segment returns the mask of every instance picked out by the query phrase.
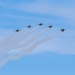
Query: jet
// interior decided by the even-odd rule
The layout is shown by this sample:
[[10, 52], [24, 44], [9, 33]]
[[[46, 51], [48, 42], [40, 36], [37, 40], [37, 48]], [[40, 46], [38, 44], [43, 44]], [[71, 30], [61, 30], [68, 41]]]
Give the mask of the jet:
[[26, 27], [30, 28], [32, 26], [30, 25]]
[[52, 26], [47, 26], [50, 28], [54, 27], [51, 25]]
[[41, 23], [37, 25], [39, 25], [40, 26], [44, 24]]
[[16, 32], [19, 32], [21, 30], [17, 29]]
[[62, 32], [66, 31], [64, 30], [66, 29], [61, 29]]

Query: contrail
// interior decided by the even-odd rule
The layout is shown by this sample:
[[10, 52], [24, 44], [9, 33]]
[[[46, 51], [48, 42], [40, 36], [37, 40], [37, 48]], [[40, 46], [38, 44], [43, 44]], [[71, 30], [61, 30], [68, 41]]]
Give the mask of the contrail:
[[11, 47], [11, 50], [14, 49], [26, 47], [28, 46], [35, 41], [37, 41], [35, 40], [39, 38], [50, 28], [45, 28], [47, 29], [41, 30], [41, 31], [37, 33], [38, 34], [32, 37], [33, 38], [28, 39], [28, 41], [24, 41], [26, 42], [21, 45], [19, 45]]
[[29, 47], [26, 48], [26, 47], [20, 50], [24, 51], [22, 52], [21, 53], [14, 56], [15, 55], [8, 55], [7, 57], [3, 57], [5, 58], [1, 61], [3, 62], [0, 62], [0, 66], [2, 66], [8, 62], [9, 60], [21, 58], [22, 57], [34, 50], [37, 46], [43, 43], [56, 37], [61, 34], [60, 33], [59, 31], [58, 33], [57, 33], [52, 36], [50, 36], [46, 38], [41, 39], [35, 42]]
[[[60, 36], [60, 32], [57, 33], [52, 36], [45, 38], [42, 39], [36, 42], [29, 47], [28, 48], [26, 51], [24, 50], [26, 49], [23, 49], [25, 52], [24, 52], [18, 56], [17, 57], [19, 58], [25, 55], [26, 54], [27, 54], [32, 51], [39, 45], [47, 41], [57, 37], [59, 34]], [[16, 58], [16, 57], [15, 56], [15, 58]]]
[[0, 48], [4, 48], [4, 44], [5, 46], [5, 47], [9, 45], [9, 43], [10, 43], [14, 42], [11, 40], [16, 40], [16, 38], [17, 38], [28, 30], [27, 29], [26, 27], [25, 29], [21, 31], [18, 33], [16, 33], [2, 41], [1, 42]]
[[10, 42], [7, 47], [3, 48], [1, 52], [1, 55], [11, 50], [8, 48], [11, 46], [13, 46], [18, 43], [24, 39], [32, 33], [39, 27], [37, 25], [36, 27], [32, 29], [32, 30], [27, 33], [29, 34], [24, 35], [24, 34], [20, 37], [19, 38], [17, 37], [19, 39], [16, 40], [16, 37], [15, 39], [16, 41], [12, 40], [13, 41], [15, 41], [10, 44]]
[[[29, 46], [29, 44], [30, 44], [43, 35], [49, 28], [47, 28], [41, 31], [36, 35], [29, 39], [28, 39], [27, 43], [26, 41], [23, 45], [16, 45], [12, 46], [12, 45], [8, 48], [5, 50], [9, 49], [10, 50], [16, 49], [19, 48], [17, 49]], [[3, 53], [4, 53], [4, 52], [3, 51]]]
[[16, 60], [16, 58], [14, 58], [18, 55], [9, 55], [5, 57], [3, 55], [0, 59], [0, 68], [6, 64], [9, 60]]
[[40, 40], [38, 40], [38, 41], [33, 43], [32, 45], [27, 47], [28, 48], [24, 47], [26, 48], [21, 48], [21, 50], [24, 51], [15, 57], [14, 56], [12, 57], [16, 59], [21, 57], [27, 54], [32, 51], [39, 45], [47, 41], [57, 37], [59, 34], [60, 36], [60, 32], [59, 32], [57, 33], [52, 36], [46, 37], [48, 38], [44, 38]]
[[23, 44], [22, 43], [21, 48], [24, 47], [28, 46], [32, 43], [37, 39], [41, 37], [49, 28], [47, 28], [41, 31], [42, 32], [36, 33], [38, 34], [34, 36], [28, 41], [26, 41], [28, 42]]
[[30, 32], [25, 32], [17, 37], [16, 36], [15, 41], [13, 39], [12, 42], [10, 45], [14, 45], [14, 42], [16, 44], [23, 40], [27, 37], [32, 33], [37, 30], [38, 26], [36, 26], [36, 27], [29, 31]]
[[[24, 29], [18, 33], [15, 34], [11, 37], [6, 38], [5, 40], [1, 42], [0, 52], [0, 56], [2, 56], [4, 54], [3, 51], [6, 51], [8, 47], [9, 47], [11, 43], [15, 41], [21, 34], [22, 36], [22, 32], [24, 35], [24, 32], [25, 34], [28, 28], [26, 28]], [[7, 40], [8, 39], [10, 40]], [[14, 44], [15, 44], [15, 43], [14, 42]]]
[[1, 62], [0, 60], [0, 68], [6, 64], [9, 60], [10, 59], [5, 58], [4, 59], [3, 58]]
[[1, 61], [0, 59], [0, 68], [5, 65], [8, 61], [12, 59], [12, 56], [8, 57], [3, 57]]
[[31, 30], [30, 31], [25, 34], [27, 35], [22, 34], [24, 35], [20, 37], [14, 42], [17, 43], [18, 43], [22, 41], [30, 35], [37, 30], [39, 26], [37, 26]]

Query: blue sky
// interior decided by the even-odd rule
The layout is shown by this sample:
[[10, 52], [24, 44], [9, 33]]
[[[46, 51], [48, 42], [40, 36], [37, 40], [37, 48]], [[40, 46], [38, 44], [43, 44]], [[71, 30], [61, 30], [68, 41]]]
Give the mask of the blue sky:
[[31, 24], [33, 27], [37, 25], [38, 23], [43, 22], [45, 26], [45, 27], [51, 24], [52, 25], [56, 27], [57, 29], [64, 28], [67, 30], [62, 34], [56, 38], [46, 42], [38, 46], [34, 51], [27, 55], [23, 57], [18, 60], [11, 60], [1, 68], [0, 69], [0, 74], [3, 75], [37, 75], [75, 75], [75, 45], [74, 47], [75, 43], [75, 0], [41, 0], [7, 0], [0, 0], [0, 29], [1, 35], [0, 33], [1, 38], [0, 40], [10, 34], [13, 33], [14, 30], [19, 28], [20, 30], [24, 29], [27, 25]]

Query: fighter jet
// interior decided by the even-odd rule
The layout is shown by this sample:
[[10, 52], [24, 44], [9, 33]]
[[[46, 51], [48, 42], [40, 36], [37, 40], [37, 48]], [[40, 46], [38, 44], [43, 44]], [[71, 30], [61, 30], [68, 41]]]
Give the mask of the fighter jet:
[[32, 26], [30, 25], [26, 27], [30, 28]]
[[19, 32], [21, 30], [17, 29], [16, 32]]
[[66, 31], [64, 30], [66, 29], [61, 29], [62, 32]]
[[50, 28], [54, 27], [51, 25], [52, 26], [47, 26]]
[[44, 24], [41, 23], [37, 25], [39, 25], [40, 26]]

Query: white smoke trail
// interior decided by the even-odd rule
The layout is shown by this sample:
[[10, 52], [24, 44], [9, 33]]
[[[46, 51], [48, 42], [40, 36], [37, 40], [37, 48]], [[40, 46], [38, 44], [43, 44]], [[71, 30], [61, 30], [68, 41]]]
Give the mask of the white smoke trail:
[[15, 41], [15, 43], [19, 43], [20, 42], [26, 38], [38, 29], [39, 26], [37, 26], [31, 30], [24, 35], [24, 34]]
[[41, 31], [42, 32], [36, 33], [38, 34], [34, 36], [28, 41], [26, 42], [28, 43], [25, 43], [20, 46], [18, 46], [22, 48], [28, 46], [35, 41], [37, 41], [35, 40], [39, 38], [50, 28], [47, 28]]
[[26, 42], [21, 45], [18, 45], [11, 47], [11, 50], [14, 49], [26, 47], [28, 46], [35, 41], [37, 41], [35, 40], [39, 38], [50, 28], [45, 28], [47, 29], [41, 30], [41, 31], [37, 33], [38, 34], [34, 36], [31, 38], [27, 40], [29, 41], [24, 41]]
[[59, 32], [55, 34], [46, 38], [39, 40], [31, 45], [32, 46], [28, 47], [29, 48], [25, 51], [28, 51], [24, 53], [23, 51], [23, 54], [18, 55], [20, 56], [20, 57], [32, 51], [34, 50], [32, 49], [34, 49], [39, 45], [47, 41], [57, 37], [59, 34], [60, 36], [60, 32]]
[[5, 58], [0, 62], [0, 66], [2, 66], [8, 62], [9, 60], [21, 58], [22, 57], [34, 50], [38, 45], [42, 44], [42, 43], [52, 39], [58, 37], [56, 36], [60, 35], [60, 32], [57, 33], [52, 36], [50, 36], [46, 38], [39, 40], [31, 45], [31, 46], [26, 48], [20, 49], [23, 51], [15, 56], [13, 55], [8, 55], [7, 57], [3, 57]]
[[[11, 36], [10, 36], [4, 40], [2, 42], [1, 40], [0, 48], [3, 48], [9, 45], [9, 43], [10, 43], [14, 42], [11, 40], [14, 40], [15, 42], [16, 38], [17, 38], [28, 30], [27, 29], [26, 27], [25, 29], [21, 31], [18, 33], [16, 33]], [[5, 46], [4, 47], [4, 45], [5, 45]]]
[[[57, 33], [52, 36], [46, 37], [48, 38], [44, 38], [40, 40], [39, 40], [34, 43], [29, 47], [26, 49], [23, 48], [22, 51], [24, 50], [25, 52], [22, 53], [17, 56], [17, 58], [19, 58], [25, 55], [26, 54], [27, 54], [32, 51], [39, 45], [45, 42], [54, 38], [55, 38], [60, 35], [61, 32], [59, 32]], [[16, 57], [15, 56], [15, 58], [16, 58]]]
[[9, 58], [3, 58], [0, 62], [0, 68], [4, 66], [9, 60]]
[[13, 58], [13, 56], [8, 57], [10, 56], [6, 57], [3, 57], [1, 61], [0, 59], [0, 68], [4, 66], [7, 62]]
[[10, 46], [11, 43], [17, 39], [14, 38], [18, 38], [23, 32], [25, 34], [28, 28], [25, 28], [25, 29], [21, 31], [18, 33], [16, 33], [2, 41], [0, 47], [0, 58], [3, 54], [4, 56], [3, 50], [6, 50], [6, 47]]
[[[19, 38], [18, 37], [17, 38], [15, 38], [16, 41], [12, 40], [12, 43], [9, 43], [7, 47], [4, 47], [1, 51], [0, 56], [11, 50], [11, 49], [9, 49], [10, 46], [13, 46], [15, 45], [24, 39], [32, 33], [37, 30], [38, 26], [37, 26], [30, 31], [28, 32], [28, 34], [26, 33], [26, 35], [23, 34], [22, 36], [20, 35]], [[21, 37], [20, 37], [21, 36]], [[17, 38], [18, 38], [18, 39]], [[16, 39], [17, 39], [17, 40]]]
[[[3, 67], [9, 60], [16, 60], [17, 58], [14, 58], [17, 57], [19, 54], [23, 52], [18, 53], [18, 50], [17, 53], [15, 53], [16, 55], [13, 54], [13, 55], [10, 53], [11, 54], [5, 57], [5, 56], [3, 56], [0, 58], [0, 68]], [[22, 51], [22, 50], [19, 50], [19, 51]], [[15, 52], [15, 51], [14, 52]]]
[[[14, 45], [14, 43], [16, 44], [22, 41], [23, 40], [35, 31], [37, 30], [38, 26], [37, 26], [31, 30], [27, 32], [25, 32], [20, 35], [12, 40], [12, 43], [9, 45]], [[14, 41], [14, 40], [15, 40], [16, 41]]]
[[52, 39], [58, 37], [56, 36], [60, 35], [60, 32], [57, 33], [52, 36], [50, 36], [46, 38], [41, 39], [35, 42], [30, 46], [26, 47], [28, 48], [24, 47], [26, 48], [22, 48], [21, 47], [22, 51], [26, 51], [21, 54], [18, 54], [20, 55], [16, 57], [18, 57], [22, 56], [30, 52], [34, 49], [39, 45], [42, 44], [42, 43]]
[[[3, 44], [3, 49], [5, 46], [5, 49], [8, 45], [9, 46], [14, 43], [21, 37], [26, 35], [27, 33], [27, 29], [25, 29], [20, 32], [15, 34], [17, 35], [14, 36], [6, 42], [5, 40], [6, 43], [4, 47], [4, 41]], [[6, 44], [7, 44], [7, 45], [6, 46]]]

